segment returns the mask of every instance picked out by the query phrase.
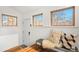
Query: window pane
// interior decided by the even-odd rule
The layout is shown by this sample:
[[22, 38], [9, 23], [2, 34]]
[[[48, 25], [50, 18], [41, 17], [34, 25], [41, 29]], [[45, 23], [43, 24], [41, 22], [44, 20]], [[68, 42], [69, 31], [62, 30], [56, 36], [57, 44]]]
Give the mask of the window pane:
[[2, 15], [3, 19], [2, 18], [3, 25], [13, 26], [17, 24], [16, 23], [17, 18], [15, 16], [3, 15], [5, 14]]
[[13, 25], [16, 25], [16, 21], [17, 23], [16, 19], [18, 18], [14, 17], [13, 20]]
[[3, 16], [3, 25], [7, 25], [8, 23], [8, 16], [4, 15]]
[[42, 21], [43, 23], [43, 17], [41, 13], [40, 15], [38, 15], [34, 16], [34, 24], [35, 26], [39, 26], [43, 25]]
[[70, 8], [58, 10], [54, 12], [52, 12], [52, 24], [55, 25], [73, 25], [73, 21], [74, 17], [73, 19], [74, 11], [73, 7], [71, 8]]
[[9, 16], [8, 23], [8, 25], [12, 25], [13, 21], [13, 17], [11, 16]]

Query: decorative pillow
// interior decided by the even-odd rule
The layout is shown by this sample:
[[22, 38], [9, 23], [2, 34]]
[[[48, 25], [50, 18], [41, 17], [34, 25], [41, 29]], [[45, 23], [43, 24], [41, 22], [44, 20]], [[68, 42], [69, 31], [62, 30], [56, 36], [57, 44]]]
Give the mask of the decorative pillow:
[[47, 40], [43, 40], [42, 45], [43, 48], [47, 48], [50, 49], [55, 48], [56, 45], [51, 42], [52, 41]]
[[68, 49], [70, 49], [70, 46], [69, 46], [67, 41], [64, 39], [62, 39], [63, 42], [62, 47]]
[[52, 42], [54, 46], [55, 44], [55, 47], [61, 47], [62, 45], [62, 43], [60, 43], [60, 39], [63, 34], [64, 36], [64, 33], [62, 32], [50, 32], [53, 33], [49, 36], [48, 40]]
[[73, 46], [74, 46], [74, 42], [73, 41], [69, 41], [69, 44]]
[[53, 36], [52, 36], [47, 39], [53, 43], [55, 43], [54, 40]]
[[68, 49], [72, 49], [73, 45], [75, 44], [75, 40], [73, 35], [67, 35], [65, 32], [64, 37], [61, 41], [62, 43], [62, 47]]
[[59, 45], [60, 38], [63, 34], [63, 32], [53, 32], [53, 39], [51, 41], [55, 43], [57, 45]]

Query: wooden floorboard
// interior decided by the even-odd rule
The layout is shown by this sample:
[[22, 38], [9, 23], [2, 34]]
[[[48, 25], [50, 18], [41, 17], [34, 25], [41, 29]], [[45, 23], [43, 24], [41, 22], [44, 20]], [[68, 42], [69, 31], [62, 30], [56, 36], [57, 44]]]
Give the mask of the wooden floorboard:
[[56, 51], [48, 49], [42, 49], [39, 45], [33, 44], [32, 46], [28, 47], [23, 45], [14, 47], [15, 48], [11, 48], [5, 51], [6, 52], [56, 52]]
[[19, 50], [23, 49], [27, 47], [26, 45], [19, 45], [21, 46], [17, 46], [9, 49], [3, 52], [17, 52]]

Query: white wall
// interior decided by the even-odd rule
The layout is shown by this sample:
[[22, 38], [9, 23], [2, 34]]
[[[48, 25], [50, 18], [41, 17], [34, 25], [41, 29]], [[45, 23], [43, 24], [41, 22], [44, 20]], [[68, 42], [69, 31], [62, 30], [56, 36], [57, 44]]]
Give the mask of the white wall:
[[17, 22], [18, 22], [18, 26], [12, 26], [14, 27], [10, 26], [5, 26], [7, 27], [3, 26], [2, 26], [1, 21], [0, 23], [0, 51], [3, 51], [9, 48], [11, 48], [20, 44], [18, 43], [22, 40], [18, 40], [22, 38], [18, 38], [22, 35], [20, 34], [21, 32], [20, 28], [21, 30], [21, 24], [22, 16], [19, 14], [21, 13], [19, 13], [15, 10], [14, 10], [10, 7], [5, 6], [7, 7], [4, 6], [0, 6], [0, 21], [3, 19], [2, 18], [2, 14], [4, 14], [16, 16], [18, 17]]
[[[76, 6], [75, 16], [76, 22], [77, 23], [75, 23], [78, 28], [78, 31], [77, 31], [79, 35], [79, 6]], [[79, 36], [78, 34], [77, 43], [76, 45], [78, 46], [79, 49]]]
[[[79, 8], [79, 7], [76, 7], [76, 12], [75, 10], [76, 14], [75, 12], [76, 15], [75, 20], [75, 24], [77, 25], [73, 26], [58, 26], [60, 27], [56, 26], [57, 27], [53, 26], [51, 28], [50, 23], [50, 11], [56, 10], [59, 9], [65, 8], [66, 6], [65, 7], [63, 6], [58, 7], [60, 6], [53, 7], [55, 6], [45, 7], [45, 6], [39, 9], [34, 10], [31, 12], [26, 13], [23, 15], [21, 14], [17, 11], [13, 9], [11, 8], [13, 7], [0, 7], [0, 21], [2, 19], [1, 16], [1, 14], [5, 14], [17, 16], [18, 18], [18, 26], [16, 27], [2, 27], [0, 23], [0, 51], [3, 51], [7, 49], [15, 46], [20, 44], [20, 45], [24, 43], [24, 44], [28, 45], [28, 46], [33, 44], [34, 42], [35, 44], [35, 41], [41, 38], [42, 38], [46, 39], [48, 36], [49, 33], [50, 35], [50, 31], [59, 31], [70, 32], [74, 33], [74, 32], [78, 34], [79, 34], [78, 30], [79, 30], [78, 26], [79, 28], [79, 19], [78, 21], [79, 17], [78, 18], [79, 14], [79, 10], [78, 12]], [[28, 21], [30, 25], [32, 22], [32, 15], [35, 15], [41, 13], [43, 13], [44, 18], [43, 21], [43, 25], [45, 26], [41, 27], [30, 27], [29, 29], [28, 23], [27, 23]], [[26, 34], [25, 35], [27, 36], [24, 36], [26, 38], [21, 37], [23, 36], [22, 32], [24, 30], [26, 30]], [[23, 28], [22, 23], [24, 19], [25, 23], [25, 25]], [[31, 33], [30, 38], [28, 34], [28, 33], [30, 31]], [[24, 40], [26, 42], [23, 42], [23, 40]], [[79, 47], [79, 42], [78, 45]], [[23, 39], [27, 39], [25, 40]], [[4, 43], [5, 41], [5, 45]], [[8, 43], [10, 44], [7, 44]]]
[[59, 9], [65, 8], [68, 6], [63, 7], [65, 6], [55, 6], [57, 7], [53, 6], [49, 6], [51, 7], [45, 7], [38, 9], [40, 10], [35, 10], [26, 14], [25, 17], [29, 18], [31, 20], [29, 20], [31, 24], [32, 22], [32, 15], [37, 15], [35, 14], [43, 13], [43, 18], [44, 16], [43, 22], [43, 26], [45, 27], [32, 27], [29, 29], [31, 33], [30, 38], [30, 43], [26, 45], [30, 45], [34, 44], [37, 39], [44, 38], [44, 39], [49, 36], [47, 35], [49, 34], [51, 30], [58, 31], [59, 30], [60, 31], [69, 32], [73, 32], [71, 33], [76, 32], [77, 35], [79, 32], [78, 33], [79, 27], [78, 29], [79, 25], [79, 17], [78, 19], [79, 10], [78, 12], [79, 8], [78, 10], [79, 7], [76, 7], [76, 13], [75, 22], [75, 26], [52, 26], [51, 28], [50, 23], [50, 11], [56, 10]]
[[19, 34], [13, 34], [9, 35], [6, 35], [0, 36], [0, 51], [3, 51], [9, 49], [18, 45], [19, 44], [18, 40], [19, 42], [18, 35]]

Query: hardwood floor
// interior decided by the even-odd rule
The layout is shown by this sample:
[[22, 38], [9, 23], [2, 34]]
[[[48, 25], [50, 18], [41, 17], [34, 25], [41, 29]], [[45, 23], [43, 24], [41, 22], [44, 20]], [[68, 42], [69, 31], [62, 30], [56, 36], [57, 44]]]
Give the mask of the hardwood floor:
[[11, 48], [3, 52], [56, 52], [56, 51], [48, 49], [42, 49], [41, 46], [34, 44], [32, 46], [28, 47], [24, 45], [13, 47], [15, 48]]
[[40, 46], [39, 46], [35, 44], [29, 47], [27, 47], [23, 49], [18, 50], [17, 52], [40, 52], [41, 51]]
[[28, 47], [24, 45], [14, 47], [9, 49], [3, 52], [40, 52], [41, 50], [40, 46], [39, 46], [35, 44], [33, 45], [29, 47]]
[[9, 49], [3, 52], [17, 52], [19, 50], [23, 49], [27, 47], [26, 45], [19, 45], [21, 46], [17, 46]]

